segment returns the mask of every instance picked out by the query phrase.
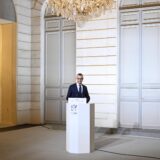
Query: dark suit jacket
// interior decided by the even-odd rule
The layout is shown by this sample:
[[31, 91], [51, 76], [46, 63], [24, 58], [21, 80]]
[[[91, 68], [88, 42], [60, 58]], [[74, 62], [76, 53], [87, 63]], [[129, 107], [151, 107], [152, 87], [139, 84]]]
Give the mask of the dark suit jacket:
[[79, 96], [79, 95], [76, 83], [75, 83], [71, 85], [70, 84], [67, 95], [66, 100], [68, 100], [68, 98], [87, 98], [87, 104], [89, 102], [90, 98], [87, 88], [85, 85], [81, 85], [83, 86], [83, 92], [81, 96]]

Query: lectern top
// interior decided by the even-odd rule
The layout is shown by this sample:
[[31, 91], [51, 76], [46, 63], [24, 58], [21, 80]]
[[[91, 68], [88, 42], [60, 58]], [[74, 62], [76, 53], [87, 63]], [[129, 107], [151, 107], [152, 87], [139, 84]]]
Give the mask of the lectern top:
[[86, 98], [68, 98], [68, 103], [85, 103], [86, 105]]

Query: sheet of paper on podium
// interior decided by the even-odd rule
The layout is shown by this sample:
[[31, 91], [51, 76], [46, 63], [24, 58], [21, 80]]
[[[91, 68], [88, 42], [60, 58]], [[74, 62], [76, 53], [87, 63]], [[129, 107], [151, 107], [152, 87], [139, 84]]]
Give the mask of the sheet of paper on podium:
[[86, 98], [68, 98], [68, 103], [86, 103]]

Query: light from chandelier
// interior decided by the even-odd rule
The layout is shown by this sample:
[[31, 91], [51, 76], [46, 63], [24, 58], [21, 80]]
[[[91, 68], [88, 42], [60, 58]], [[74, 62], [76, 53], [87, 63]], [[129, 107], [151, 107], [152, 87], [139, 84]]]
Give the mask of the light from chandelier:
[[[61, 16], [69, 20], [73, 20], [77, 22], [78, 21], [84, 21], [92, 17], [99, 16], [107, 10], [110, 10], [114, 8], [115, 1], [113, 0], [48, 0], [46, 1], [48, 8], [50, 8], [52, 10], [52, 14], [54, 15]], [[37, 1], [39, 0], [35, 0]]]

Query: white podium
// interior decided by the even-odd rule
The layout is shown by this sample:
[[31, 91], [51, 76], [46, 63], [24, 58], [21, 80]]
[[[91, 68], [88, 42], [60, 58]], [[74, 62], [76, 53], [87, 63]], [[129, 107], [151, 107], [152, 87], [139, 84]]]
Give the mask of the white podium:
[[94, 104], [89, 104], [81, 102], [81, 99], [80, 101], [79, 98], [74, 101], [73, 100], [66, 104], [66, 150], [70, 153], [89, 153], [93, 151], [94, 149]]

